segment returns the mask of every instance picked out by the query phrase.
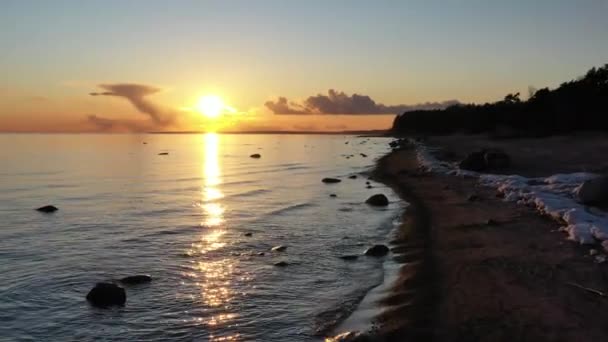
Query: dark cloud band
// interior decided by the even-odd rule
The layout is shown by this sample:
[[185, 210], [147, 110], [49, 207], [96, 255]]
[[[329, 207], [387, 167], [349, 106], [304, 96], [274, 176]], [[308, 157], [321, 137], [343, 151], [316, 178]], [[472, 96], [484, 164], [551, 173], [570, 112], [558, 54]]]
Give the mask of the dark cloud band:
[[456, 100], [452, 100], [440, 102], [432, 102], [410, 105], [385, 105], [380, 103], [376, 103], [372, 98], [366, 95], [353, 94], [349, 96], [345, 93], [330, 89], [327, 95], [321, 94], [309, 97], [300, 103], [291, 101], [284, 97], [280, 97], [275, 101], [266, 101], [265, 106], [275, 114], [299, 115], [312, 114], [358, 114], [362, 115], [377, 114], [397, 114], [413, 110], [440, 109], [460, 103]]

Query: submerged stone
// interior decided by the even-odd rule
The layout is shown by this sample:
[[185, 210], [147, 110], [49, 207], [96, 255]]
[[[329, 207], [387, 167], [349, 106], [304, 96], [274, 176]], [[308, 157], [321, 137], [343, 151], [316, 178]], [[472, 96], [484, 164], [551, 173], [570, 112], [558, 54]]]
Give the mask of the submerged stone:
[[386, 206], [390, 203], [389, 202], [388, 198], [383, 194], [376, 194], [366, 199], [366, 203], [373, 206]]
[[58, 208], [52, 205], [45, 205], [47, 206], [40, 207], [34, 210], [40, 211], [38, 212], [50, 213], [54, 212], [58, 210]]
[[126, 284], [133, 285], [151, 282], [152, 281], [152, 277], [148, 275], [135, 275], [133, 276], [128, 276], [121, 279], [120, 280], [121, 283]]
[[102, 282], [96, 284], [94, 288], [87, 294], [86, 299], [93, 305], [99, 307], [105, 307], [117, 305], [124, 305], [126, 301], [126, 294], [125, 289], [115, 284]]
[[389, 252], [389, 248], [386, 246], [381, 244], [377, 244], [367, 249], [364, 254], [368, 256], [372, 256], [379, 257], [387, 255]]

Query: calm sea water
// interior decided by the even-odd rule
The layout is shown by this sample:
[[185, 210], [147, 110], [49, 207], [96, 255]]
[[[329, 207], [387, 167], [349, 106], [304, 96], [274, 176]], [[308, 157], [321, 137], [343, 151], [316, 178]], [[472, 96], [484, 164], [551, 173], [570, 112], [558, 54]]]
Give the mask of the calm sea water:
[[[387, 151], [387, 139], [346, 136], [294, 135], [26, 135], [0, 134], [0, 336], [1, 340], [89, 341], [195, 341], [318, 341], [317, 329], [327, 327], [353, 309], [366, 291], [383, 281], [382, 261], [368, 257], [346, 262], [338, 256], [359, 253], [371, 244], [386, 241], [401, 205], [390, 190], [372, 181], [373, 189], [366, 189], [366, 176], [348, 180], [347, 176], [368, 170], [375, 159]], [[127, 304], [123, 308], [93, 309], [84, 299], [93, 284], [135, 274], [149, 274], [155, 279], [150, 284], [127, 287]], [[367, 197], [381, 191], [394, 201], [387, 209], [375, 209], [363, 204]], [[49, 203], [61, 208], [54, 214], [42, 214], [32, 209]], [[322, 185], [321, 177], [343, 177], [342, 184]], [[285, 252], [269, 252], [276, 245], [288, 246]], [[290, 263], [287, 267], [273, 266], [278, 260]], [[261, 153], [262, 159], [248, 158], [251, 153]]]

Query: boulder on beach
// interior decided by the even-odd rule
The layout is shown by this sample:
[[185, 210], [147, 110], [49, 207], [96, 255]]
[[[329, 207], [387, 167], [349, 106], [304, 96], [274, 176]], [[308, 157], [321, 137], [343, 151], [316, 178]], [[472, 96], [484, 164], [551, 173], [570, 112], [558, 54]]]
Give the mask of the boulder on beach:
[[388, 198], [383, 194], [376, 194], [366, 199], [366, 203], [373, 206], [386, 206], [390, 203], [389, 202]]
[[257, 153], [253, 154], [252, 155], [251, 153], [250, 158], [258, 159], [261, 158], [261, 155]]
[[58, 208], [52, 205], [45, 205], [47, 206], [40, 207], [34, 210], [40, 211], [38, 212], [50, 213], [54, 212], [58, 210]]
[[593, 204], [604, 203], [608, 201], [608, 176], [603, 176], [585, 181], [575, 189], [575, 196], [578, 201], [583, 204]]
[[324, 178], [323, 177], [322, 182], [328, 184], [333, 183], [337, 183], [341, 182], [341, 180], [336, 178], [326, 177], [328, 178]]
[[99, 307], [105, 307], [117, 305], [124, 305], [126, 301], [126, 293], [124, 288], [112, 283], [101, 282], [96, 284], [94, 288], [87, 294], [86, 299], [93, 305]]
[[486, 166], [484, 157], [484, 153], [482, 151], [473, 152], [468, 154], [459, 164], [459, 168], [465, 170], [474, 171], [478, 172], [484, 170]]
[[502, 150], [495, 148], [485, 148], [468, 154], [459, 164], [460, 169], [478, 172], [486, 170], [501, 170], [509, 167], [511, 163], [511, 159], [509, 155]]
[[503, 150], [499, 149], [484, 149], [484, 157], [485, 167], [488, 169], [499, 170], [504, 169], [509, 167], [511, 161], [509, 156]]
[[278, 245], [280, 246], [276, 246], [271, 249], [271, 251], [282, 252], [280, 251], [285, 251], [287, 247], [283, 245]]
[[389, 248], [386, 246], [381, 244], [377, 244], [367, 249], [364, 253], [365, 255], [370, 256], [379, 257], [384, 256], [389, 253]]
[[135, 275], [133, 276], [128, 276], [121, 279], [120, 280], [121, 284], [135, 285], [140, 284], [147, 283], [152, 281], [152, 277], [148, 275]]

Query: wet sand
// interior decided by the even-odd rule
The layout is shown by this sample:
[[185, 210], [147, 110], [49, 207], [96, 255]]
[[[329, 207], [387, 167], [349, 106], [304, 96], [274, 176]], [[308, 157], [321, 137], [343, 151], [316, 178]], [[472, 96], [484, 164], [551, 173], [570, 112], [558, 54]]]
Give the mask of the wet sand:
[[[414, 150], [400, 150], [379, 159], [374, 178], [388, 184], [410, 204], [403, 216], [404, 222], [392, 246], [393, 255], [403, 266], [390, 294], [380, 302], [384, 309], [378, 320], [377, 339], [383, 341], [608, 341], [608, 298], [593, 291], [608, 292], [608, 265], [594, 263], [588, 248], [565, 240], [563, 233], [557, 231], [559, 223], [538, 215], [533, 209], [502, 201], [493, 189], [479, 186], [475, 179], [429, 174], [419, 171]], [[546, 172], [529, 167], [530, 174]], [[452, 140], [450, 148], [459, 149]]]

